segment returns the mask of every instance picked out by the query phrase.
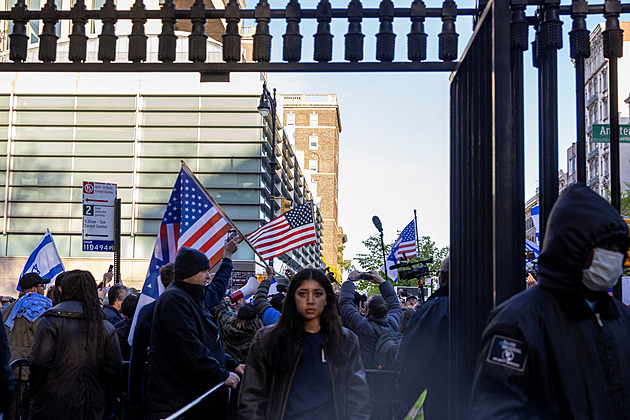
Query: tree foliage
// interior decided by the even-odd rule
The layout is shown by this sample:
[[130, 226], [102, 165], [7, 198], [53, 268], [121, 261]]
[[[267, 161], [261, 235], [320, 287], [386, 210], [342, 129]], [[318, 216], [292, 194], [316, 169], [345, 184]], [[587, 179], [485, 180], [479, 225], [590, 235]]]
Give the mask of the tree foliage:
[[[375, 234], [363, 241], [366, 252], [357, 254], [355, 258], [363, 272], [373, 270], [378, 272], [380, 276], [387, 280], [394, 286], [418, 286], [418, 279], [411, 279], [407, 284], [398, 284], [388, 278], [382, 269], [384, 263], [380, 237]], [[417, 261], [432, 258], [433, 262], [428, 264], [429, 272], [432, 277], [436, 277], [435, 274], [439, 268], [442, 261], [449, 253], [449, 247], [438, 248], [429, 236], [423, 236], [419, 238], [419, 256], [411, 259], [410, 261]], [[378, 294], [379, 290], [377, 285], [364, 280], [358, 280], [356, 284], [357, 289], [369, 295]], [[385, 244], [385, 255], [388, 255], [394, 242]], [[425, 282], [430, 281], [428, 277]]]

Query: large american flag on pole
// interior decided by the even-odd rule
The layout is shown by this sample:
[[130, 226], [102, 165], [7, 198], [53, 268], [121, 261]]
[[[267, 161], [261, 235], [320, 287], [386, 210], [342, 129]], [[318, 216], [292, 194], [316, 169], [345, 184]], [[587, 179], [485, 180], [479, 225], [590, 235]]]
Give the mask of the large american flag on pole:
[[[143, 306], [157, 299], [163, 290], [163, 286], [159, 278], [159, 268], [170, 262], [174, 262], [179, 249], [184, 246], [200, 250], [209, 258], [211, 268], [221, 260], [227, 235], [232, 226], [230, 222], [187, 167], [183, 166], [177, 178], [164, 214], [136, 311], [136, 315]], [[134, 316], [129, 340], [131, 343], [137, 317]]]
[[399, 259], [403, 258], [410, 259], [417, 256], [416, 241], [416, 233], [415, 218], [405, 227], [393, 245], [386, 260], [387, 265], [386, 270], [387, 274], [392, 280], [397, 281], [397, 270], [390, 267], [398, 262]]
[[287, 252], [300, 247], [317, 242], [317, 233], [315, 222], [312, 202], [310, 201], [302, 205], [291, 210], [272, 220], [263, 226], [246, 236], [250, 243], [264, 260], [274, 258]]

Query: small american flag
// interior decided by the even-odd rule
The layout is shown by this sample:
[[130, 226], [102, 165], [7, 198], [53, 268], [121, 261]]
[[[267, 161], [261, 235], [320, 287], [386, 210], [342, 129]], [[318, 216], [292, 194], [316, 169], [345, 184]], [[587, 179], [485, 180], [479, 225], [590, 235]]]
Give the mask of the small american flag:
[[303, 205], [291, 210], [272, 220], [263, 226], [251, 233], [247, 235], [247, 239], [260, 255], [262, 259], [270, 259], [302, 246], [317, 242], [317, 233], [314, 221], [314, 216], [312, 202], [310, 201]]
[[415, 218], [405, 227], [393, 245], [386, 259], [386, 266], [381, 269], [386, 272], [388, 277], [397, 282], [397, 270], [390, 267], [397, 263], [399, 259], [405, 258], [409, 259], [417, 256], [416, 245], [416, 233]]
[[[225, 241], [231, 225], [227, 218], [212, 200], [193, 174], [184, 166], [180, 171], [168, 202], [158, 234], [148, 270], [136, 310], [136, 315], [143, 306], [157, 299], [163, 290], [163, 286], [159, 278], [159, 268], [170, 262], [174, 262], [178, 251], [182, 247], [189, 247], [200, 250], [209, 258], [211, 268], [222, 259]], [[129, 340], [131, 343], [135, 327], [136, 317], [134, 316]]]
[[403, 230], [400, 234], [394, 246], [398, 246], [395, 255], [396, 259], [402, 259], [405, 255], [407, 259], [417, 256], [416, 245], [416, 237], [415, 222], [413, 219]]

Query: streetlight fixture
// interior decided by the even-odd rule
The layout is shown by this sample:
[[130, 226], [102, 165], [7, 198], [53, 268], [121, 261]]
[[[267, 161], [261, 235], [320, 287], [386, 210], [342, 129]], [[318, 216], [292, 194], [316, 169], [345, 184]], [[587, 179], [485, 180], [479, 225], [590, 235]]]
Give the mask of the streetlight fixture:
[[[258, 108], [257, 108], [260, 114], [264, 119], [271, 113], [272, 125], [271, 123], [272, 137], [272, 158], [270, 164], [272, 172], [271, 182], [272, 181], [271, 193], [272, 197], [272, 209], [274, 217], [276, 213], [275, 210], [276, 190], [275, 184], [276, 180], [276, 170], [277, 164], [275, 152], [276, 144], [276, 114], [277, 110], [276, 93], [276, 88], [273, 89], [273, 97], [267, 88], [266, 81], [263, 85], [263, 91], [260, 97], [260, 102]], [[273, 265], [273, 258], [269, 262], [272, 267]]]

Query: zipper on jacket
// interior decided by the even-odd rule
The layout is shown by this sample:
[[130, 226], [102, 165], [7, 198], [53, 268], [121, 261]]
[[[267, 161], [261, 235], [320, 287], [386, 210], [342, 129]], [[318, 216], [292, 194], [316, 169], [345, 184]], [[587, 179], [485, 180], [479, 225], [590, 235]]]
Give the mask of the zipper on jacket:
[[601, 320], [600, 315], [599, 313], [594, 313], [595, 316], [597, 320], [598, 325], [601, 327], [603, 327], [603, 324]]
[[288, 395], [289, 395], [293, 379], [302, 354], [302, 349], [300, 349], [299, 353], [292, 371], [290, 379], [288, 385], [287, 393], [286, 393], [282, 409], [282, 413], [281, 414], [280, 419], [283, 419], [285, 415], [287, 402], [288, 402]]
[[[333, 402], [336, 418], [338, 420], [340, 419], [339, 414], [337, 408], [338, 408], [338, 404], [336, 398], [337, 398], [334, 383], [332, 367], [330, 363], [326, 363], [329, 371], [331, 387], [332, 389]], [[323, 348], [322, 349], [323, 354], [325, 354], [325, 352]]]

